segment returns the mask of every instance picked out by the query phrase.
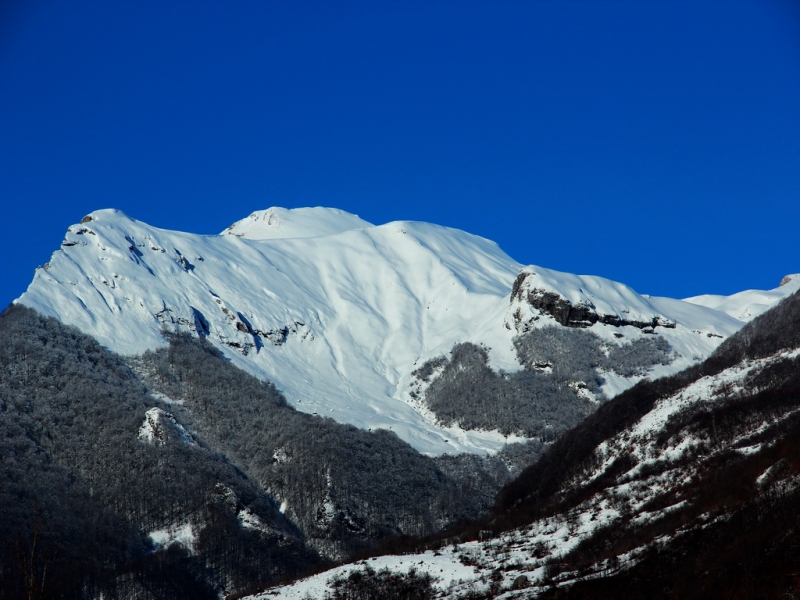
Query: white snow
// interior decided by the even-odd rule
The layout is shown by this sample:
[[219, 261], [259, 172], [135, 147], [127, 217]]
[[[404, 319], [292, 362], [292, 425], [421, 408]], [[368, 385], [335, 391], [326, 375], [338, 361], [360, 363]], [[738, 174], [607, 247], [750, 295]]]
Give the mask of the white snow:
[[274, 207], [266, 210], [254, 212], [246, 218], [235, 223], [221, 233], [253, 239], [269, 239], [319, 237], [356, 229], [362, 229], [374, 226], [356, 216], [338, 209], [320, 207], [289, 209]]
[[154, 407], [146, 411], [144, 419], [138, 433], [138, 438], [143, 442], [154, 445], [163, 446], [166, 442], [168, 435], [167, 428], [175, 433], [181, 442], [188, 445], [196, 445], [191, 435], [181, 424], [177, 422], [173, 415], [158, 407]]
[[747, 290], [729, 296], [713, 295], [703, 295], [684, 299], [685, 302], [705, 306], [725, 313], [739, 320], [748, 321], [764, 312], [779, 300], [795, 292], [800, 289], [800, 274], [792, 274], [784, 277], [778, 288], [769, 291], [753, 290]]
[[173, 399], [158, 391], [150, 390], [149, 392], [150, 396], [156, 400], [169, 404], [181, 405], [184, 404], [184, 400], [177, 400]]
[[[350, 571], [361, 569], [367, 566], [377, 571], [387, 568], [393, 572], [406, 573], [414, 569], [420, 574], [427, 573], [438, 580], [433, 584], [437, 589], [444, 590], [456, 582], [471, 580], [475, 577], [474, 567], [462, 564], [459, 560], [460, 553], [449, 548], [437, 553], [430, 551], [415, 555], [377, 557], [337, 568], [298, 581], [288, 586], [271, 589], [250, 598], [254, 600], [301, 600], [308, 597], [322, 598], [328, 587], [326, 582], [338, 576], [347, 575]], [[460, 552], [464, 551], [466, 545], [462, 545]]]
[[247, 508], [244, 508], [238, 512], [237, 517], [242, 526], [247, 529], [251, 529], [259, 531], [263, 533], [268, 533], [272, 530], [266, 525], [261, 520], [257, 515]]
[[194, 549], [196, 541], [195, 527], [190, 523], [181, 524], [153, 531], [149, 533], [149, 537], [154, 545], [159, 549], [168, 547], [173, 544], [177, 544], [183, 547], [191, 553], [194, 553]]
[[621, 316], [630, 321], [649, 321], [655, 316], [659, 315], [659, 311], [652, 305], [649, 299], [637, 293], [626, 285], [600, 277], [575, 275], [556, 271], [537, 266], [528, 266], [523, 271], [527, 276], [524, 283], [525, 288], [545, 290], [556, 293], [574, 305], [581, 304], [594, 307], [598, 314]]
[[[516, 330], [507, 328], [512, 284], [523, 266], [510, 258], [494, 242], [457, 230], [426, 223], [401, 221], [375, 226], [341, 210], [323, 208], [288, 209], [274, 208], [254, 213], [215, 237], [157, 229], [112, 209], [100, 210], [68, 229], [62, 248], [54, 253], [47, 268], [37, 270], [27, 291], [17, 301], [89, 333], [109, 349], [128, 356], [167, 345], [161, 330], [186, 331], [206, 337], [237, 366], [256, 376], [273, 381], [294, 407], [367, 429], [388, 428], [423, 453], [497, 452], [509, 439], [499, 433], [439, 427], [433, 416], [410, 399], [411, 372], [430, 358], [448, 354], [455, 342], [472, 342], [488, 346], [491, 366], [511, 371], [520, 369], [511, 343]], [[671, 365], [656, 367], [650, 376], [672, 373], [708, 355], [725, 338], [744, 323], [716, 309], [672, 299], [643, 297], [626, 286], [602, 278], [567, 274], [532, 266], [542, 283], [570, 299], [589, 299], [599, 310], [627, 315], [662, 316], [677, 323], [676, 329], [657, 328], [675, 349], [677, 358]], [[635, 326], [618, 328], [597, 324], [591, 329], [615, 344], [643, 335]], [[610, 378], [603, 392], [612, 396], [639, 379]], [[791, 291], [793, 283], [766, 294], [773, 303]], [[612, 335], [619, 330], [625, 335], [621, 342]]]
[[794, 349], [756, 360], [743, 362], [712, 376], [702, 377], [685, 388], [677, 394], [658, 401], [655, 407], [648, 413], [632, 428], [630, 435], [634, 438], [648, 436], [664, 427], [671, 416], [692, 405], [699, 403], [713, 403], [719, 394], [726, 390], [731, 393], [741, 387], [747, 377], [762, 370], [767, 365], [780, 358], [792, 359], [800, 354], [800, 349]]

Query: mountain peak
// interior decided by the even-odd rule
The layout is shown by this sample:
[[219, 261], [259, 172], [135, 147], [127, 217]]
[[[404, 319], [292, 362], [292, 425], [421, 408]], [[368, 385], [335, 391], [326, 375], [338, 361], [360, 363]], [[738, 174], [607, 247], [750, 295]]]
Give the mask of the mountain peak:
[[225, 235], [233, 235], [250, 239], [310, 238], [331, 235], [357, 229], [373, 227], [373, 225], [355, 215], [339, 209], [320, 207], [313, 207], [290, 209], [279, 207], [272, 207], [267, 209], [253, 212], [246, 218], [236, 222], [221, 233]]

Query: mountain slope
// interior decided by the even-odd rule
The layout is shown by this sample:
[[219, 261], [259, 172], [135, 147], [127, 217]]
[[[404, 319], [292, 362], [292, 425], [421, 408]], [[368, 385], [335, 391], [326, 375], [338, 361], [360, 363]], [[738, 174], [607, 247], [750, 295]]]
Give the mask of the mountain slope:
[[[642, 378], [670, 374], [707, 356], [718, 344], [744, 323], [723, 311], [683, 301], [642, 296], [623, 285], [596, 277], [580, 277], [516, 263], [490, 241], [463, 232], [425, 223], [398, 222], [375, 226], [342, 211], [321, 208], [288, 210], [275, 208], [255, 213], [215, 237], [154, 229], [115, 210], [96, 211], [69, 229], [62, 245], [17, 302], [79, 328], [116, 353], [133, 355], [167, 346], [164, 330], [204, 337], [236, 365], [259, 378], [273, 381], [294, 407], [366, 429], [387, 428], [424, 453], [495, 452], [511, 439], [493, 423], [466, 431], [455, 421], [446, 426], [415, 397], [415, 371], [432, 358], [449, 357], [454, 345], [467, 342], [487, 348], [488, 367], [512, 373], [522, 368], [513, 339], [529, 330], [550, 324], [587, 326], [612, 348], [655, 333], [665, 339], [674, 351], [673, 360], [641, 375], [622, 376], [606, 370], [599, 391], [611, 397]], [[799, 277], [768, 296], [774, 302], [800, 286]], [[583, 315], [570, 323], [570, 313]]]
[[[684, 299], [684, 301], [721, 311], [740, 320], [748, 321], [764, 312], [785, 296], [785, 289], [794, 289], [797, 283], [798, 274], [784, 276], [778, 289], [769, 291], [749, 290], [737, 293], [730, 296], [704, 295]], [[791, 286], [782, 290], [786, 286]]]

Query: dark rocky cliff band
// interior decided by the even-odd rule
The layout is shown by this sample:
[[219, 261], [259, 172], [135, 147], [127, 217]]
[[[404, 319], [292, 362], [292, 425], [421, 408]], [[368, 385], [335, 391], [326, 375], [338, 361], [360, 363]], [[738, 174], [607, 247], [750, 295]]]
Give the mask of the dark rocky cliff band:
[[[632, 320], [623, 318], [615, 314], [599, 314], [593, 304], [580, 303], [574, 304], [559, 294], [542, 288], [525, 289], [524, 282], [531, 273], [523, 271], [518, 276], [513, 285], [511, 297], [512, 303], [516, 300], [526, 302], [543, 314], [551, 316], [560, 324], [567, 327], [582, 328], [589, 327], [598, 322], [616, 327], [627, 326], [633, 326], [645, 332], [653, 332], [656, 327], [675, 328], [676, 324], [672, 321], [660, 315], [654, 315], [652, 319], [648, 321]], [[513, 316], [518, 329], [523, 319], [521, 311], [517, 310]]]

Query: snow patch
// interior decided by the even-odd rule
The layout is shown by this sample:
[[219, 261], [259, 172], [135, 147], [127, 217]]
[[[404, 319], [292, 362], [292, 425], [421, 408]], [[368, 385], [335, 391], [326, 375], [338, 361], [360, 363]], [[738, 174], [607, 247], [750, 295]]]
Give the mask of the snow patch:
[[244, 508], [238, 512], [237, 517], [242, 527], [258, 531], [267, 534], [272, 530], [254, 513], [247, 508]]
[[151, 390], [149, 393], [152, 398], [156, 400], [160, 401], [166, 404], [170, 404], [180, 405], [184, 404], [184, 400], [175, 400], [171, 398], [160, 392]]
[[194, 439], [182, 425], [176, 420], [172, 414], [167, 412], [160, 408], [155, 407], [146, 411], [144, 420], [138, 432], [138, 438], [142, 441], [149, 444], [160, 446], [166, 445], [170, 430], [175, 433], [181, 443], [189, 445], [196, 445]]
[[196, 530], [190, 522], [178, 525], [172, 526], [162, 529], [152, 531], [148, 535], [156, 549], [163, 549], [176, 544], [186, 549], [191, 554], [195, 554]]

